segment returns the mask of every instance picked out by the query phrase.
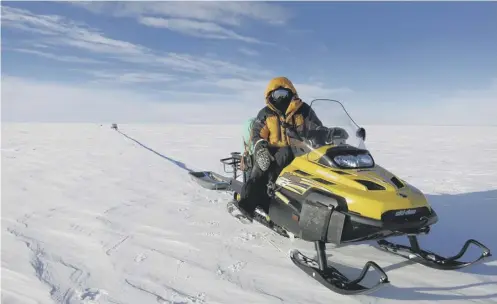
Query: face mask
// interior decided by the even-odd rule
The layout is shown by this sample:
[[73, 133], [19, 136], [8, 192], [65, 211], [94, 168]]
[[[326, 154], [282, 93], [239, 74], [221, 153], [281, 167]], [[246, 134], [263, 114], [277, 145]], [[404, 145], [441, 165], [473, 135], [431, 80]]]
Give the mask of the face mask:
[[284, 113], [285, 113], [290, 103], [294, 96], [294, 95], [290, 90], [282, 88], [273, 91], [270, 95], [270, 100], [273, 105], [279, 110]]

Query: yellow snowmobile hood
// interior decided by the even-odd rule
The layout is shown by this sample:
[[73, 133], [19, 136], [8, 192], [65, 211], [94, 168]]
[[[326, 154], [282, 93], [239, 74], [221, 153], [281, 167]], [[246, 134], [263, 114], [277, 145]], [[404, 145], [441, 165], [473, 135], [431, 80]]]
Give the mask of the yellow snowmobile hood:
[[272, 79], [271, 79], [267, 86], [265, 92], [265, 96], [266, 104], [272, 111], [278, 112], [278, 111], [273, 104], [269, 102], [269, 94], [274, 90], [281, 87], [283, 88], [290, 89], [295, 95], [293, 99], [287, 109], [285, 115], [287, 119], [290, 117], [299, 109], [303, 102], [298, 96], [298, 94], [292, 82], [288, 78], [284, 77], [277, 77]]

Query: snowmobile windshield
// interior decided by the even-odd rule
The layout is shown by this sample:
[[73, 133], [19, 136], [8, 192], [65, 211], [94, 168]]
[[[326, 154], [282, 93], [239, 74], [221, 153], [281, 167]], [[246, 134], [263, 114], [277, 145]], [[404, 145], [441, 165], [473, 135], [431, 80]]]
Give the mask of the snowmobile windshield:
[[365, 137], [365, 130], [357, 125], [346, 110], [342, 103], [338, 101], [329, 99], [315, 99], [310, 104], [312, 110], [305, 120], [303, 126], [294, 134], [289, 136], [291, 145], [296, 155], [307, 154], [308, 160], [330, 166], [335, 166], [347, 168], [358, 168], [369, 167], [373, 165], [364, 143]]

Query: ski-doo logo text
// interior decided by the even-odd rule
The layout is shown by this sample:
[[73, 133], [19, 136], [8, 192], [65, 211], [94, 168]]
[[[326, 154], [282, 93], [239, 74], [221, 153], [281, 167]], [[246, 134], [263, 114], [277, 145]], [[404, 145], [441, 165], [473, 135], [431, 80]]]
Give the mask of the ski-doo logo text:
[[413, 209], [409, 210], [401, 210], [396, 212], [395, 215], [396, 216], [403, 216], [412, 215], [416, 213], [417, 211]]

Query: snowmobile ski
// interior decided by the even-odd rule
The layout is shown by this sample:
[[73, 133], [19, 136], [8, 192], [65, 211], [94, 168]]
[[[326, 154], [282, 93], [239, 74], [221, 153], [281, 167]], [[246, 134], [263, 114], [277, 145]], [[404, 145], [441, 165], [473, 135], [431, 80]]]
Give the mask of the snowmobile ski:
[[[325, 253], [325, 243], [318, 240], [315, 244], [317, 255], [317, 261], [309, 258], [297, 250], [292, 250], [290, 256], [293, 263], [310, 276], [326, 287], [334, 292], [344, 295], [354, 295], [371, 293], [390, 283], [386, 274], [382, 268], [374, 262], [372, 261], [367, 262], [363, 268], [359, 276], [355, 279], [351, 280], [334, 267], [330, 265], [328, 265]], [[364, 279], [370, 268], [373, 268], [380, 273], [381, 277], [378, 283], [371, 287], [365, 287], [359, 283]]]
[[[409, 234], [408, 238], [411, 246], [397, 244], [384, 240], [376, 241], [381, 249], [388, 252], [405, 258], [428, 267], [440, 270], [453, 270], [463, 268], [467, 266], [472, 265], [491, 255], [490, 250], [484, 245], [473, 239], [468, 240], [457, 255], [450, 257], [444, 257], [430, 251], [422, 250], [420, 247], [416, 236], [410, 236]], [[464, 262], [457, 260], [465, 254], [471, 243], [481, 248], [483, 252], [479, 258], [470, 262]]]
[[242, 224], [251, 224], [255, 221], [272, 230], [278, 234], [282, 236], [287, 238], [291, 238], [291, 237], [284, 228], [280, 227], [270, 220], [266, 214], [258, 208], [255, 213], [254, 217], [250, 218], [243, 209], [239, 208], [237, 201], [233, 200], [227, 203], [227, 207], [228, 213], [239, 220]]

